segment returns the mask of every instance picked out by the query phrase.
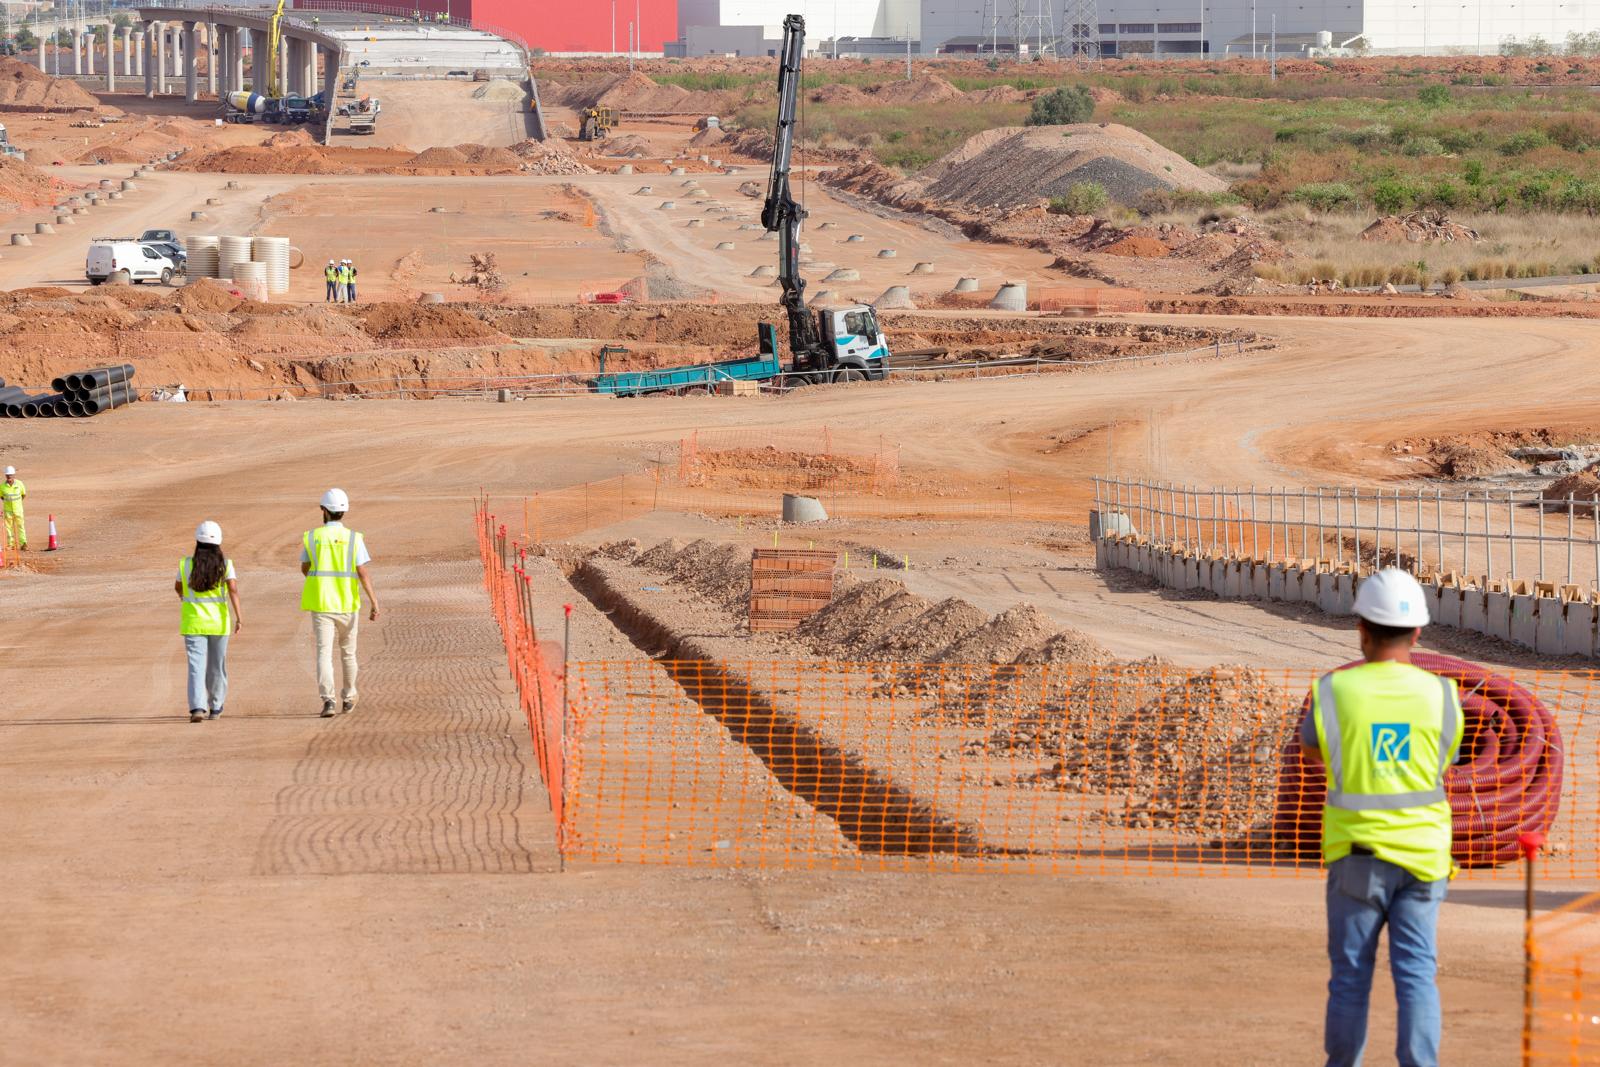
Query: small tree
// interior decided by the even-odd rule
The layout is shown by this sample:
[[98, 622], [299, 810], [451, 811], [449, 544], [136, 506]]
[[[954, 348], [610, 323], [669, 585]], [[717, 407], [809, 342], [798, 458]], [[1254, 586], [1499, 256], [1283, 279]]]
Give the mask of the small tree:
[[1100, 184], [1095, 182], [1079, 182], [1070, 186], [1064, 195], [1051, 198], [1048, 209], [1049, 213], [1069, 215], [1093, 215], [1103, 210], [1109, 202], [1109, 196], [1106, 189]]
[[17, 47], [21, 50], [31, 50], [37, 47], [39, 43], [37, 37], [31, 29], [24, 27], [17, 31], [16, 38]]
[[1424, 106], [1430, 108], [1436, 108], [1444, 106], [1450, 103], [1452, 98], [1449, 88], [1443, 85], [1428, 85], [1421, 88], [1418, 92], [1418, 100]]
[[1034, 126], [1061, 125], [1086, 122], [1092, 119], [1095, 107], [1094, 101], [1086, 86], [1075, 86], [1058, 88], [1034, 100], [1026, 125]]

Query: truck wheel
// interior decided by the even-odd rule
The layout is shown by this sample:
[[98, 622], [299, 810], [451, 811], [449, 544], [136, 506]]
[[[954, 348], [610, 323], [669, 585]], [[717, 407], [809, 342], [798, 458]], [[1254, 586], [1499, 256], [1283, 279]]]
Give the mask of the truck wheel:
[[858, 369], [851, 368], [836, 372], [835, 379], [836, 382], [857, 382], [864, 381], [866, 377], [864, 373]]
[[163, 268], [160, 277], [161, 283], [165, 286], [170, 286], [174, 273], [171, 268]]
[[104, 280], [103, 278], [98, 278], [90, 277], [88, 280], [92, 286], [97, 286], [101, 285]]

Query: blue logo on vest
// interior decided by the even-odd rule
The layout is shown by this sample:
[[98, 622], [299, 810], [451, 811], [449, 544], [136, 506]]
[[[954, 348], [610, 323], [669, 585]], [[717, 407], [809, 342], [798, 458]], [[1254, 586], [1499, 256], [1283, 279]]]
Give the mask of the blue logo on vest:
[[1371, 727], [1371, 740], [1374, 759], [1378, 762], [1406, 762], [1410, 760], [1411, 725], [1407, 723], [1374, 723]]

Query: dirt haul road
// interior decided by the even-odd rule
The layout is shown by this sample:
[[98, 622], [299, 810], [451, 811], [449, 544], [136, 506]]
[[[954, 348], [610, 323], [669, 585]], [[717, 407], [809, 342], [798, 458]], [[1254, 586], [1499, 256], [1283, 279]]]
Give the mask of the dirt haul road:
[[[1351, 457], [1310, 441], [1365, 442], [1463, 419], [1466, 402], [1498, 421], [1569, 416], [1584, 407], [1569, 385], [1586, 370], [1583, 323], [1284, 323], [1285, 347], [1258, 357], [1038, 379], [825, 390], [777, 401], [282, 404], [139, 406], [85, 424], [11, 423], [0, 458], [25, 472], [33, 520], [60, 515], [66, 549], [3, 576], [0, 810], [9, 813], [0, 859], [11, 893], [0, 920], [3, 1062], [165, 1062], [179, 1054], [238, 1063], [525, 1061], [530, 1047], [552, 1062], [701, 1062], [714, 1054], [795, 1063], [857, 1055], [871, 1060], [1243, 1064], [1304, 1062], [1318, 1046], [1325, 967], [1317, 880], [1060, 879], [616, 868], [554, 871], [550, 826], [477, 576], [467, 503], [481, 484], [502, 498], [630, 468], [637, 444], [715, 425], [872, 426], [903, 441], [907, 456], [989, 471], [1004, 463], [1078, 477], [1105, 469], [1107, 423], [1119, 422], [1109, 453], [1122, 471], [1143, 469], [1147, 420], [1160, 419], [1164, 475], [1180, 480], [1336, 477]], [[308, 635], [297, 606], [296, 540], [322, 487], [337, 482], [354, 495], [353, 524], [369, 534], [385, 616], [363, 627], [363, 704], [351, 718], [317, 720]], [[1519, 894], [1469, 881], [1453, 890], [1441, 924], [1447, 1051], [1452, 1063], [1500, 1065], [1516, 1055]], [[233, 692], [222, 722], [187, 724], [171, 577], [197, 520], [219, 519], [241, 574], [246, 623], [230, 654]], [[1382, 967], [1373, 1003], [1375, 1043], [1394, 1025]], [[1042, 434], [1089, 430], [1080, 446], [1040, 455]]]
[[469, 143], [506, 147], [533, 136], [528, 124], [527, 94], [519, 86], [502, 78], [487, 82], [464, 80], [364, 80], [357, 94], [377, 97], [383, 106], [374, 135], [347, 135], [343, 119], [335, 119], [335, 144], [377, 148], [408, 147], [417, 152], [432, 147]]

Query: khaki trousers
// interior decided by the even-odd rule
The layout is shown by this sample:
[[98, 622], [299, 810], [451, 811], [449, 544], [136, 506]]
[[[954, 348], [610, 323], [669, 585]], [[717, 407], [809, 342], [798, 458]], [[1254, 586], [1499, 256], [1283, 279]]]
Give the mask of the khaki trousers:
[[342, 660], [344, 685], [339, 698], [345, 703], [354, 704], [357, 699], [357, 641], [359, 613], [341, 613], [311, 612], [317, 660], [317, 680], [321, 699], [327, 701], [335, 699], [334, 649], [336, 644]]

